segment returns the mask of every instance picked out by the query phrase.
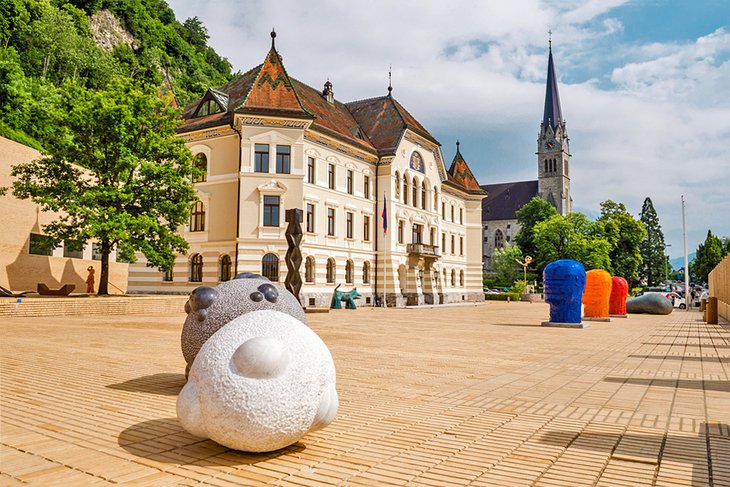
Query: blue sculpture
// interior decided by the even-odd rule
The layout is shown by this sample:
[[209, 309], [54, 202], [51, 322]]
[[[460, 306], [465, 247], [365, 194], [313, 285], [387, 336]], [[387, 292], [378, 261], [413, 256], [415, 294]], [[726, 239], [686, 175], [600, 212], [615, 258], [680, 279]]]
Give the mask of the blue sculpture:
[[347, 292], [339, 291], [340, 284], [338, 284], [333, 293], [330, 309], [342, 309], [341, 301], [346, 303], [346, 309], [356, 309], [354, 299], [359, 299], [361, 296], [357, 291], [356, 287]]
[[575, 326], [583, 326], [581, 322], [581, 310], [582, 298], [586, 282], [586, 272], [582, 264], [576, 261], [567, 259], [560, 259], [549, 264], [545, 267], [543, 275], [545, 292], [545, 301], [550, 304], [550, 321], [542, 324], [555, 324], [555, 326], [575, 324]]

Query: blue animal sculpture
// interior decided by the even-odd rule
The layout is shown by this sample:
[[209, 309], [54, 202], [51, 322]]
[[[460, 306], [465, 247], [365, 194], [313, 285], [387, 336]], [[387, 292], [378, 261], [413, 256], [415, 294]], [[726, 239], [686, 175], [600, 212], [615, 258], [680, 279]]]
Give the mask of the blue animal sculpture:
[[356, 309], [356, 306], [354, 300], [361, 297], [356, 288], [354, 288], [347, 292], [339, 291], [340, 284], [338, 284], [333, 293], [330, 309], [342, 309], [342, 302], [346, 303], [345, 309]]

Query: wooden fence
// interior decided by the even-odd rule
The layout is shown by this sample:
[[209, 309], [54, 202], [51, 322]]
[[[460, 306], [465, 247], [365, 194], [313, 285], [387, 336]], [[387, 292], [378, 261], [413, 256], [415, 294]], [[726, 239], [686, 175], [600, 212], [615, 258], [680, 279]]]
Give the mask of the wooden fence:
[[709, 284], [709, 292], [710, 296], [718, 298], [718, 315], [730, 322], [730, 253], [723, 258], [723, 259], [710, 273], [708, 278]]

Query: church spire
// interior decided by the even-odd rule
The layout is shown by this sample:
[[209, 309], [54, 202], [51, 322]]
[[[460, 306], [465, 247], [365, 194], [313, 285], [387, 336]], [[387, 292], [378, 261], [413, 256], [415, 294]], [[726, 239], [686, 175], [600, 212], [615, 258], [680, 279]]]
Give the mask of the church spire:
[[562, 114], [558, 90], [557, 79], [554, 66], [551, 46], [552, 41], [550, 36], [549, 45], [549, 54], [547, 74], [546, 90], [544, 110], [542, 125], [543, 130], [547, 130], [549, 125], [554, 131], [563, 121]]

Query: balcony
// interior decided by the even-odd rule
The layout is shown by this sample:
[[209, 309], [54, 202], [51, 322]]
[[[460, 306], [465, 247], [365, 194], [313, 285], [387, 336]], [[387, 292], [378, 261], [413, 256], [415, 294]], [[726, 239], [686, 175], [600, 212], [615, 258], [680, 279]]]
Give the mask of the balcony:
[[429, 245], [421, 243], [412, 243], [407, 245], [407, 250], [408, 254], [420, 257], [440, 258], [439, 247], [437, 246]]

